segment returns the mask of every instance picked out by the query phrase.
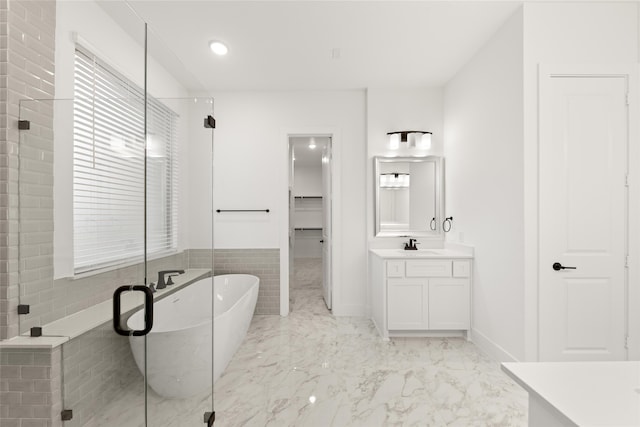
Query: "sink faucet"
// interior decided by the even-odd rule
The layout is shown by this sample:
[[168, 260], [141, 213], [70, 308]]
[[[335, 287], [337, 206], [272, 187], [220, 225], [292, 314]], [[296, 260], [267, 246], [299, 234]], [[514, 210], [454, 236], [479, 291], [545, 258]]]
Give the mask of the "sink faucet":
[[416, 239], [410, 238], [408, 243], [405, 243], [404, 250], [416, 250], [418, 249], [416, 245], [420, 243], [417, 243]]
[[[184, 270], [180, 269], [177, 269], [173, 270], [167, 270], [159, 271], [158, 274], [158, 279], [156, 287], [156, 289], [162, 289], [166, 288], [167, 285], [171, 285], [173, 284], [172, 280], [170, 276], [176, 274], [183, 274]], [[165, 276], [168, 275], [169, 277], [166, 283], [165, 280]]]

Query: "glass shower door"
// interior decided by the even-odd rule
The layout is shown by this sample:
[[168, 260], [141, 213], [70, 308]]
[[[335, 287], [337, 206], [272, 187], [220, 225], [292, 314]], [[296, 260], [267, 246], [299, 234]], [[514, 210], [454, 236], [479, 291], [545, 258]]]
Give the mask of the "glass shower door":
[[[52, 391], [53, 410], [50, 423], [68, 426], [101, 425], [146, 426], [145, 338], [118, 335], [114, 332], [113, 295], [116, 288], [125, 287], [119, 298], [121, 311], [116, 317], [118, 328], [131, 329], [126, 317], [144, 307], [144, 293], [132, 290], [135, 285], [145, 289], [144, 224], [145, 96], [145, 25], [125, 3], [101, 4], [97, 2], [58, 2], [56, 9], [60, 36], [56, 38], [55, 91], [59, 99], [20, 101], [20, 145], [15, 153], [17, 172], [18, 245], [20, 296], [20, 334], [45, 337], [54, 347], [38, 357], [38, 363], [46, 363], [51, 375], [45, 380]], [[141, 368], [134, 356], [136, 346], [142, 349]]]
[[[147, 384], [148, 426], [174, 427], [203, 425], [213, 411], [213, 289], [211, 280], [212, 264], [211, 193], [211, 166], [213, 129], [204, 126], [204, 119], [213, 115], [211, 98], [150, 98], [149, 128], [150, 142], [147, 157], [147, 230], [148, 250], [170, 250], [171, 243], [178, 249], [172, 260], [148, 259], [149, 280], [156, 282], [158, 270], [179, 270], [183, 272], [171, 276], [171, 283], [157, 292], [154, 308], [154, 327], [147, 337]], [[172, 123], [171, 133], [163, 133], [153, 129], [167, 121]], [[178, 231], [171, 239], [171, 230]]]
[[[20, 303], [27, 313], [19, 316], [21, 333], [34, 336], [40, 335], [55, 342], [51, 360], [51, 388], [59, 394], [60, 412], [51, 415], [66, 426], [101, 425], [145, 426], [145, 377], [136, 364], [132, 351], [134, 340], [144, 346], [144, 337], [131, 338], [118, 335], [113, 330], [112, 299], [114, 289], [123, 286], [128, 290], [122, 294], [122, 314], [130, 314], [144, 305], [143, 293], [129, 291], [132, 286], [144, 286], [142, 195], [144, 147], [143, 128], [137, 125], [135, 116], [142, 117], [144, 104], [139, 97], [88, 97], [80, 93], [73, 99], [22, 101], [20, 108], [20, 118], [23, 128], [20, 132], [18, 189], [19, 207]], [[131, 125], [114, 132], [106, 112], [128, 105]], [[127, 329], [127, 318], [122, 318], [118, 325]]]
[[[213, 420], [213, 288], [206, 280], [213, 272], [212, 201], [212, 131], [213, 100], [188, 95], [202, 92], [177, 59], [124, 2], [59, 2], [60, 23], [79, 31], [56, 41], [56, 78], [58, 99], [22, 101], [19, 109], [20, 126], [19, 143], [8, 157], [14, 186], [10, 200], [17, 222], [11, 226], [18, 254], [19, 310], [19, 333], [47, 337], [55, 342], [49, 362], [53, 377], [49, 379], [61, 412], [52, 414], [52, 420], [66, 426], [183, 426], [206, 425]], [[202, 279], [200, 295], [189, 297], [186, 292]]]
[[[213, 101], [210, 97], [186, 96], [190, 93], [205, 93], [201, 86], [152, 28], [147, 27], [146, 148], [146, 258], [148, 282], [156, 282], [156, 288], [167, 285], [155, 293], [154, 328], [146, 337], [147, 407], [148, 425], [173, 427], [207, 425], [213, 424], [213, 358], [214, 330], [212, 273], [213, 269], [212, 187], [213, 165]], [[158, 271], [167, 271], [163, 281]]]

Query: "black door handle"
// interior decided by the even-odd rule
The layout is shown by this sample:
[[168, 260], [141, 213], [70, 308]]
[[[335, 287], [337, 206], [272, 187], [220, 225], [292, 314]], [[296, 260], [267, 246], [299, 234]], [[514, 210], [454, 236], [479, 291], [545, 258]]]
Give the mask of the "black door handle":
[[320, 243], [324, 243], [324, 240], [320, 240]]
[[559, 262], [555, 262], [552, 266], [552, 268], [556, 271], [562, 270], [565, 269], [576, 269], [576, 267], [568, 267], [564, 266], [560, 263]]
[[[143, 336], [148, 334], [151, 330], [153, 326], [153, 294], [150, 288], [140, 285], [133, 286], [121, 286], [115, 290], [113, 300], [113, 326], [116, 333], [125, 336]], [[134, 330], [122, 329], [120, 325], [121, 309], [121, 294], [128, 291], [138, 291], [143, 292], [145, 297], [144, 312], [145, 327], [141, 330]]]

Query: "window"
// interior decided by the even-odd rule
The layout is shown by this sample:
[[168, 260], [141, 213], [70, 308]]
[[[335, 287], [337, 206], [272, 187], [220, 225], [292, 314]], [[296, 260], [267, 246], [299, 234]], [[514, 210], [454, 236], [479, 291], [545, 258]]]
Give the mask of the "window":
[[[79, 273], [142, 260], [144, 248], [144, 191], [145, 139], [144, 124], [144, 90], [81, 46], [77, 44], [75, 55], [74, 95], [73, 210], [74, 273]], [[147, 255], [168, 253], [177, 249], [177, 115], [159, 100], [149, 97], [147, 101]]]

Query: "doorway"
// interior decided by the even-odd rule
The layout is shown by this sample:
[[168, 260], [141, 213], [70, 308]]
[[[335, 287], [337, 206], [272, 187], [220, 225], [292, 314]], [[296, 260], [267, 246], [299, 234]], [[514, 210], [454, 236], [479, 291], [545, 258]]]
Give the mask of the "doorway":
[[629, 276], [632, 266], [629, 259], [630, 247], [636, 238], [630, 233], [629, 154], [629, 75], [554, 72], [541, 73], [540, 159], [539, 334], [539, 361], [627, 360], [629, 356], [629, 338], [631, 334], [629, 319]]
[[[325, 310], [332, 310], [331, 251], [331, 157], [331, 144], [332, 140], [330, 136], [314, 135], [310, 136], [289, 136], [290, 166], [289, 185], [289, 289], [290, 311], [303, 310], [312, 310], [320, 305]], [[323, 306], [316, 303], [320, 298], [324, 302]]]

